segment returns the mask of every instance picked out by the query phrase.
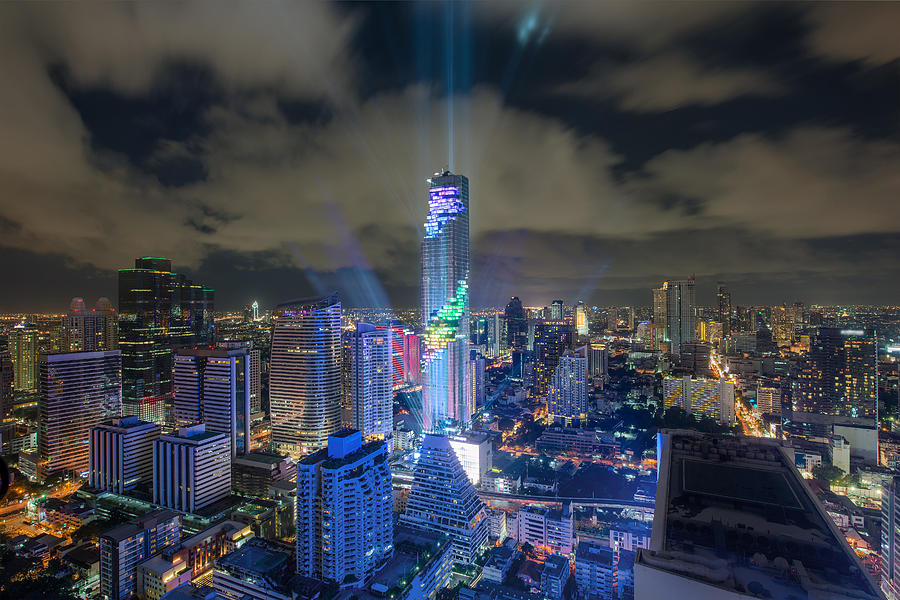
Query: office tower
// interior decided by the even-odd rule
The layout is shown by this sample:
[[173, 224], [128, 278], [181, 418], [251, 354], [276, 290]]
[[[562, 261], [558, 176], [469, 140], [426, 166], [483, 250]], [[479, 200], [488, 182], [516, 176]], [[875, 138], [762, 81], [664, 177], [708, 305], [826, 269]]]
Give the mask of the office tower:
[[484, 406], [485, 400], [485, 360], [483, 356], [473, 349], [470, 354], [470, 391], [471, 397], [470, 402], [473, 412]]
[[118, 417], [121, 413], [121, 357], [119, 351], [105, 351], [42, 355], [39, 364], [40, 393], [38, 402], [39, 416], [38, 442], [42, 476], [63, 472], [80, 476], [88, 470], [89, 448], [89, 430], [105, 420]]
[[100, 588], [101, 596], [109, 600], [123, 600], [133, 597], [137, 591], [136, 578], [136, 569], [138, 564], [177, 543], [181, 534], [181, 516], [169, 510], [157, 510], [106, 531], [100, 537]]
[[579, 542], [576, 552], [575, 561], [575, 577], [577, 596], [580, 600], [619, 600], [617, 571], [615, 557], [612, 549], [590, 541], [584, 540]]
[[583, 346], [574, 351], [566, 349], [560, 358], [552, 376], [548, 391], [548, 413], [553, 419], [566, 425], [570, 425], [573, 419], [585, 419], [587, 415], [587, 347]]
[[450, 445], [464, 471], [473, 485], [478, 486], [482, 476], [492, 469], [493, 463], [493, 451], [492, 442], [488, 434], [483, 432], [472, 431], [454, 435], [449, 438]]
[[564, 301], [560, 299], [556, 299], [551, 302], [549, 320], [556, 321], [560, 321], [564, 319]]
[[228, 437], [231, 457], [249, 452], [250, 432], [251, 364], [248, 347], [224, 348], [198, 347], [198, 348], [177, 350], [174, 363], [174, 410], [176, 427], [185, 427], [204, 422], [207, 432], [223, 433]]
[[719, 322], [723, 324], [723, 328], [726, 332], [730, 331], [730, 325], [732, 312], [731, 295], [727, 286], [720, 281], [717, 285], [717, 318]]
[[779, 306], [772, 308], [771, 324], [772, 322], [772, 337], [777, 346], [782, 347], [790, 346], [795, 340], [795, 314], [791, 307]]
[[36, 391], [38, 382], [36, 369], [37, 359], [37, 345], [38, 329], [31, 324], [18, 324], [9, 331], [8, 338], [9, 351], [14, 371], [14, 390], [19, 391]]
[[678, 353], [682, 343], [693, 341], [695, 337], [695, 285], [693, 277], [686, 280], [670, 281], [666, 283], [667, 335], [671, 353]]
[[418, 385], [420, 380], [421, 368], [421, 354], [420, 350], [421, 346], [421, 341], [415, 333], [405, 330], [403, 338], [404, 370], [405, 374], [404, 381], [410, 385]]
[[391, 475], [388, 463], [389, 449], [384, 440], [375, 440], [364, 444], [361, 432], [348, 429], [329, 436], [328, 447], [298, 461], [296, 506], [297, 516], [297, 572], [306, 576], [351, 587], [364, 587], [393, 554], [393, 501]]
[[14, 405], [14, 393], [15, 373], [13, 363], [10, 354], [7, 350], [0, 350], [0, 422], [6, 419], [12, 412]]
[[575, 323], [576, 331], [578, 336], [589, 336], [589, 327], [586, 310], [585, 306], [583, 302], [579, 302], [575, 308]]
[[260, 349], [252, 347], [252, 341], [248, 350], [250, 386], [250, 409], [251, 415], [262, 411], [261, 398], [261, 354]]
[[668, 289], [668, 283], [664, 281], [659, 288], [652, 288], [653, 302], [653, 323], [666, 327], [668, 322], [668, 309], [667, 305]]
[[[370, 324], [358, 323], [355, 330], [350, 334], [350, 422], [352, 428], [360, 431], [366, 440], [391, 438], [393, 428], [393, 400], [394, 360], [393, 343], [395, 335], [393, 330], [381, 330]], [[401, 348], [399, 371], [403, 370]]]
[[663, 382], [663, 401], [666, 408], [674, 407], [682, 409], [686, 412], [698, 418], [707, 417], [714, 419], [721, 423], [725, 424], [733, 422], [735, 418], [734, 395], [734, 383], [725, 379], [697, 378], [687, 375], [682, 377], [664, 377]]
[[172, 425], [166, 406], [171, 405], [172, 395], [173, 348], [211, 342], [214, 291], [210, 288], [194, 284], [183, 276], [171, 271], [171, 259], [144, 257], [136, 259], [134, 268], [119, 270], [119, 347], [122, 352], [123, 386], [123, 410], [126, 415], [134, 415], [145, 421]]
[[443, 429], [448, 421], [456, 421], [461, 428], [470, 424], [473, 408], [470, 404], [469, 381], [469, 289], [469, 183], [467, 177], [444, 170], [428, 180], [429, 188], [429, 210], [425, 224], [425, 233], [421, 246], [422, 272], [422, 286], [421, 291], [425, 349], [423, 359], [423, 408], [422, 423], [425, 431], [438, 431]]
[[779, 386], [775, 383], [767, 383], [760, 381], [757, 386], [756, 403], [757, 409], [760, 414], [773, 414], [781, 416], [781, 391]]
[[62, 344], [64, 351], [70, 352], [115, 350], [118, 346], [118, 315], [107, 298], [100, 298], [92, 309], [87, 308], [82, 298], [76, 297], [71, 300], [69, 313], [63, 318], [62, 331], [64, 339]]
[[566, 321], [542, 321], [537, 324], [534, 343], [535, 363], [535, 390], [537, 396], [546, 395], [552, 375], [564, 350], [571, 345], [573, 332], [571, 327]]
[[290, 458], [279, 455], [260, 452], [253, 452], [236, 457], [232, 463], [232, 488], [237, 494], [256, 497], [267, 497], [269, 493], [269, 487], [278, 481], [296, 481], [296, 466]]
[[553, 552], [569, 555], [573, 551], [575, 539], [574, 517], [569, 503], [564, 503], [560, 509], [552, 509], [547, 507], [526, 505], [521, 507], [517, 514], [516, 525], [516, 538], [520, 545], [528, 543], [536, 547], [548, 549]]
[[140, 485], [150, 485], [152, 481], [153, 461], [153, 443], [160, 435], [160, 427], [156, 424], [144, 422], [131, 415], [115, 419], [91, 428], [89, 438], [89, 487], [121, 494], [127, 490], [131, 490]]
[[896, 525], [900, 520], [900, 476], [895, 475], [883, 485], [881, 497], [881, 540], [880, 544], [881, 574], [881, 589], [888, 600], [900, 600], [900, 529]]
[[153, 456], [153, 502], [167, 508], [192, 513], [229, 496], [231, 491], [231, 467], [228, 435], [224, 433], [206, 431], [203, 424], [180, 428], [177, 433], [163, 435], [154, 441]]
[[811, 342], [809, 353], [801, 359], [794, 399], [795, 411], [856, 418], [876, 422], [878, 413], [877, 338], [873, 330], [820, 328]]
[[329, 296], [311, 298], [284, 303], [276, 307], [271, 351], [269, 384], [272, 437], [273, 446], [280, 452], [294, 457], [319, 450], [327, 445], [328, 436], [341, 429], [341, 306], [336, 293]]
[[608, 371], [608, 363], [609, 355], [608, 350], [605, 344], [597, 343], [591, 343], [588, 355], [588, 376], [596, 379], [595, 383], [599, 382], [600, 388], [604, 389], [609, 380]]
[[782, 598], [876, 599], [880, 596], [877, 585], [795, 467], [794, 450], [775, 440], [748, 436], [709, 435], [693, 431], [671, 430], [658, 434], [658, 478], [654, 517], [649, 549], [639, 549], [634, 564], [635, 600], [670, 598]]
[[402, 524], [415, 528], [450, 534], [453, 544], [455, 561], [468, 565], [473, 563], [487, 543], [487, 519], [484, 505], [456, 456], [447, 437], [438, 435], [425, 434], [405, 510], [399, 519]]
[[518, 297], [512, 297], [505, 309], [506, 339], [507, 347], [512, 350], [525, 348], [527, 345], [528, 323], [522, 303]]

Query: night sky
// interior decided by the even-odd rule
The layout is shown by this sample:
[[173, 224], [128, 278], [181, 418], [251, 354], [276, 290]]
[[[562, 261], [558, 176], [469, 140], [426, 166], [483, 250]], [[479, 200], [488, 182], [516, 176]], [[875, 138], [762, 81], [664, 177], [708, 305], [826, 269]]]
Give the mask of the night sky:
[[606, 2], [369, 4], [150, 2], [96, 4], [0, 3], [0, 289], [0, 310], [64, 310], [72, 296], [116, 298], [116, 270], [141, 255], [171, 256], [177, 270], [216, 289], [219, 309], [237, 308], [255, 298], [263, 305], [337, 288], [348, 305], [414, 306], [418, 297], [418, 249], [427, 200], [425, 179], [444, 165], [471, 178], [472, 306], [504, 305], [511, 294], [534, 306], [555, 298], [601, 304], [650, 304], [650, 287], [667, 278], [697, 277], [699, 302], [711, 303], [716, 280], [729, 283], [735, 303], [899, 303], [900, 267], [900, 4], [787, 4]]

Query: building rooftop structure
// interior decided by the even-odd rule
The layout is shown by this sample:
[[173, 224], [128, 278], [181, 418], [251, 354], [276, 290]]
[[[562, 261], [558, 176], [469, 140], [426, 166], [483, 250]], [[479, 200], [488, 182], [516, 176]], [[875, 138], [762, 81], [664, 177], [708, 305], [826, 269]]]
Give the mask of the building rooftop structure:
[[880, 598], [877, 586], [799, 474], [794, 464], [793, 450], [773, 439], [738, 436], [721, 436], [681, 430], [661, 431], [658, 439], [659, 473], [656, 507], [649, 550], [640, 550], [635, 561], [635, 598], [657, 598], [664, 593], [676, 598], [716, 594], [716, 598]]
[[180, 514], [177, 512], [165, 509], [159, 509], [133, 519], [127, 522], [117, 526], [103, 533], [103, 536], [117, 542], [127, 539], [157, 524], [170, 520]]

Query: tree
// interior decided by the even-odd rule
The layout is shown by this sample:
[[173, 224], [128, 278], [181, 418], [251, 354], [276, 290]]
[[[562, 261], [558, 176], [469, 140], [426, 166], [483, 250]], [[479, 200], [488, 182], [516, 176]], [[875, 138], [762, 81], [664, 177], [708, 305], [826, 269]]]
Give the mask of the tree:
[[814, 478], [816, 479], [828, 481], [834, 483], [839, 481], [844, 478], [844, 472], [840, 469], [832, 465], [826, 464], [813, 467], [812, 472]]

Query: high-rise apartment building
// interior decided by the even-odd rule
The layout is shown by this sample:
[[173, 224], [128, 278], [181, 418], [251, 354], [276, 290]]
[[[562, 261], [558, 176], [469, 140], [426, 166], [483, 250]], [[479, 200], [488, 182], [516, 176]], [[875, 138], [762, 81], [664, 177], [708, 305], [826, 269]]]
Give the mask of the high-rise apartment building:
[[118, 316], [110, 301], [106, 298], [100, 298], [92, 309], [87, 308], [82, 298], [77, 297], [72, 299], [69, 312], [63, 319], [62, 328], [63, 340], [62, 344], [64, 351], [70, 352], [115, 350], [118, 346]]
[[731, 295], [727, 286], [720, 281], [717, 285], [717, 316], [718, 322], [722, 323], [725, 332], [730, 331], [730, 325], [732, 313]]
[[141, 421], [132, 415], [115, 419], [91, 428], [89, 438], [89, 473], [88, 482], [90, 487], [119, 494], [142, 485], [150, 486], [152, 481], [153, 463], [153, 443], [160, 435], [160, 425]]
[[470, 404], [469, 379], [469, 182], [466, 177], [443, 170], [428, 179], [429, 191], [429, 210], [424, 227], [425, 231], [421, 246], [422, 274], [421, 300], [424, 334], [422, 423], [425, 431], [442, 431], [448, 421], [454, 421], [464, 427], [469, 424], [474, 409]]
[[421, 378], [421, 341], [418, 335], [410, 331], [405, 331], [403, 338], [403, 348], [404, 362], [405, 382], [410, 385], [418, 385]]
[[560, 299], [556, 299], [551, 302], [549, 320], [554, 321], [559, 321], [564, 320], [565, 316], [564, 311], [564, 301]]
[[119, 347], [122, 353], [123, 387], [123, 409], [125, 414], [137, 416], [142, 420], [164, 424], [174, 417], [169, 412], [172, 399], [173, 348], [211, 342], [214, 291], [210, 288], [196, 284], [171, 270], [171, 259], [144, 257], [135, 260], [135, 268], [119, 269]]
[[553, 373], [548, 391], [548, 413], [555, 421], [559, 421], [566, 425], [570, 425], [573, 419], [585, 419], [587, 415], [587, 347], [583, 346], [575, 350], [565, 350], [558, 363]]
[[327, 447], [328, 437], [341, 429], [341, 305], [336, 293], [329, 296], [311, 298], [284, 303], [278, 306], [273, 317], [274, 325], [271, 351], [269, 384], [272, 438], [273, 445], [278, 451], [296, 457]]
[[14, 373], [14, 390], [19, 391], [33, 391], [37, 389], [38, 380], [37, 371], [37, 361], [38, 329], [30, 324], [19, 324], [10, 330], [8, 336], [8, 345]]
[[772, 307], [771, 320], [773, 341], [780, 347], [790, 346], [795, 340], [795, 330], [796, 326], [795, 319], [795, 315], [792, 307], [780, 306]]
[[668, 309], [667, 305], [668, 291], [668, 283], [664, 281], [659, 288], [652, 288], [653, 304], [653, 323], [667, 327], [668, 321]]
[[101, 534], [99, 542], [100, 550], [100, 589], [101, 597], [110, 600], [123, 600], [134, 597], [137, 591], [137, 583], [136, 570], [139, 563], [161, 552], [179, 541], [181, 534], [181, 516], [169, 510], [157, 510], [118, 526]]
[[526, 313], [521, 301], [518, 297], [512, 297], [506, 307], [504, 315], [506, 330], [506, 344], [509, 349], [522, 349], [527, 346], [528, 324]]
[[[390, 438], [393, 430], [393, 389], [394, 360], [393, 343], [395, 336], [393, 330], [378, 329], [373, 325], [365, 323], [358, 323], [355, 330], [350, 333], [350, 417], [351, 427], [361, 432], [365, 439], [383, 439]], [[402, 348], [399, 362], [402, 372]]]
[[537, 324], [534, 343], [534, 362], [535, 390], [537, 395], [541, 396], [546, 394], [549, 387], [551, 378], [564, 351], [572, 345], [573, 329], [567, 321], [542, 321]]
[[63, 472], [80, 476], [88, 470], [89, 450], [89, 430], [104, 421], [120, 416], [122, 387], [121, 372], [121, 357], [119, 351], [103, 351], [41, 355], [39, 363], [40, 394], [38, 402], [39, 416], [38, 443], [42, 477]]
[[400, 320], [392, 320], [389, 324], [388, 328], [390, 333], [391, 350], [392, 389], [398, 389], [406, 385], [406, 376], [403, 341], [404, 335], [404, 323]]
[[474, 411], [483, 406], [485, 402], [485, 358], [473, 349], [470, 356], [470, 396], [471, 394], [470, 404]]
[[231, 461], [229, 439], [225, 433], [206, 431], [203, 424], [179, 429], [177, 433], [163, 435], [154, 441], [153, 456], [153, 502], [167, 508], [192, 513], [229, 496], [231, 491]]
[[249, 452], [250, 437], [251, 393], [251, 361], [249, 351], [247, 347], [221, 348], [200, 347], [177, 350], [174, 362], [174, 410], [176, 427], [186, 427], [199, 423], [204, 423], [208, 432], [225, 433], [228, 437], [232, 457]]
[[692, 277], [685, 280], [668, 281], [664, 286], [666, 290], [667, 330], [667, 337], [670, 344], [670, 351], [678, 354], [682, 343], [693, 341], [695, 337], [695, 283]]
[[471, 565], [487, 544], [487, 521], [485, 507], [459, 461], [447, 437], [429, 434], [424, 437], [405, 511], [400, 518], [402, 524], [415, 528], [449, 534], [453, 541], [455, 561]]
[[587, 315], [586, 308], [583, 302], [579, 302], [575, 308], [575, 323], [576, 331], [578, 336], [589, 336], [589, 325]]
[[819, 328], [811, 342], [808, 354], [802, 357], [793, 400], [795, 411], [864, 419], [876, 422], [878, 412], [877, 336], [873, 330], [854, 329]]
[[617, 570], [613, 549], [584, 539], [578, 545], [575, 560], [575, 578], [577, 597], [582, 600], [619, 600]]
[[328, 438], [328, 447], [298, 461], [296, 506], [297, 524], [297, 573], [333, 583], [348, 588], [364, 587], [393, 554], [393, 500], [388, 446], [384, 440], [375, 440], [364, 444], [361, 432], [354, 430], [342, 430]]
[[682, 377], [667, 377], [663, 379], [663, 401], [666, 408], [675, 407], [680, 408], [697, 417], [708, 417], [716, 420], [720, 423], [732, 423], [735, 418], [734, 393], [734, 383], [727, 379], [699, 378], [687, 375]]

